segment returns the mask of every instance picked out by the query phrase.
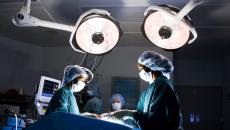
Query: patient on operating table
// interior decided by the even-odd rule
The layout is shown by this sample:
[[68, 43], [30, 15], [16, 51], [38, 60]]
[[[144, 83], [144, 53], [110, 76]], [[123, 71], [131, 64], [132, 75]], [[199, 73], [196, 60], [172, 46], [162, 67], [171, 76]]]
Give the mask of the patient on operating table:
[[108, 113], [105, 113], [101, 114], [99, 118], [102, 120], [108, 121], [111, 122], [120, 124], [131, 127], [132, 128], [139, 128], [137, 124], [132, 115], [133, 112], [135, 112], [135, 110], [131, 110], [123, 109], [121, 108], [124, 107], [125, 103], [124, 97], [120, 94], [118, 93], [116, 93], [112, 95], [109, 101], [110, 105], [112, 109], [112, 112]]
[[132, 113], [136, 111], [134, 110], [132, 110], [122, 109], [123, 105], [124, 107], [125, 102], [124, 98], [121, 94], [117, 93], [112, 95], [109, 102], [113, 112], [108, 113], [104, 113], [100, 115], [89, 113], [83, 113], [82, 115], [89, 117], [91, 117], [106, 121], [115, 123], [127, 126], [133, 128], [139, 128], [139, 127], [136, 122], [132, 116]]
[[139, 127], [134, 118], [133, 119], [133, 114], [137, 111], [135, 110], [122, 109], [122, 110], [115, 111], [110, 113], [105, 113], [100, 115], [100, 119], [111, 122], [120, 124], [131, 127], [132, 128], [139, 128]]

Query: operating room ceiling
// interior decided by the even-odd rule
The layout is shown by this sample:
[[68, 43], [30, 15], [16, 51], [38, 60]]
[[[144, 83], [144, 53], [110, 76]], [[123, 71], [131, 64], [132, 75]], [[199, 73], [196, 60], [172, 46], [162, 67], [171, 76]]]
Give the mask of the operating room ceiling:
[[[151, 4], [157, 5], [162, 4], [169, 4], [181, 8], [190, 0], [32, 0], [31, 11], [31, 15], [39, 18], [45, 20], [72, 25], [74, 25], [80, 14], [89, 9], [96, 8], [107, 9], [111, 14], [122, 26], [124, 33], [118, 45], [119, 46], [155, 46], [146, 40], [145, 40], [140, 29], [144, 18], [144, 10]], [[204, 4], [200, 5], [190, 12], [189, 16], [191, 17], [198, 34], [198, 37], [194, 43], [185, 46], [175, 51], [175, 58], [197, 58], [220, 59], [230, 51], [230, 0], [207, 0]], [[44, 47], [69, 46], [68, 40], [69, 40], [70, 33], [68, 32], [57, 30], [40, 27], [29, 27], [19, 28], [14, 26], [11, 21], [12, 17], [22, 6], [24, 0], [0, 0], [0, 36], [16, 40], [23, 41], [29, 44], [32, 44]]]

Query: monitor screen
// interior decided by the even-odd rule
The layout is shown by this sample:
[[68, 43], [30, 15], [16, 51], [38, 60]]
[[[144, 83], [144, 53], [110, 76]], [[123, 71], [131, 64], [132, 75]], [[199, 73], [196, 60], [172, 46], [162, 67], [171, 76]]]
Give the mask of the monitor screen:
[[38, 101], [42, 102], [49, 103], [49, 102], [54, 94], [55, 92], [55, 91], [59, 89], [61, 84], [61, 81], [56, 79], [44, 76], [41, 76], [41, 79], [39, 84], [38, 93], [37, 92], [38, 96]]
[[59, 83], [53, 81], [45, 80], [44, 81], [42, 93], [42, 96], [52, 97], [55, 92], [58, 88], [59, 87]]

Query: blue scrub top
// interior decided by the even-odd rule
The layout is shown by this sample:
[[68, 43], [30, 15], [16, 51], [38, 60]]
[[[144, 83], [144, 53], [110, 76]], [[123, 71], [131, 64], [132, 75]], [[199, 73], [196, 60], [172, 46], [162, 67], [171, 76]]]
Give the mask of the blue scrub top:
[[63, 87], [61, 88], [57, 91], [55, 93], [50, 102], [48, 106], [48, 111], [47, 109], [46, 115], [52, 112], [64, 112], [74, 114], [80, 114], [79, 111], [79, 109], [74, 95], [72, 90], [66, 87]]

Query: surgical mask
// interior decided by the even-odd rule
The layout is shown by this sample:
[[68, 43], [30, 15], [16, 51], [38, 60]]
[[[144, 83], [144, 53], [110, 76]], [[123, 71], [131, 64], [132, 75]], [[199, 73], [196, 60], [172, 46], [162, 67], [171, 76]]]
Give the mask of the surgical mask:
[[149, 82], [150, 85], [153, 81], [154, 81], [152, 77], [151, 71], [149, 72], [145, 72], [143, 69], [139, 74], [140, 78], [147, 82]]
[[75, 92], [79, 92], [85, 87], [85, 83], [81, 81], [79, 81], [75, 84], [72, 84], [72, 91]]
[[121, 103], [113, 103], [112, 106], [113, 110], [115, 110], [116, 111], [121, 109]]

